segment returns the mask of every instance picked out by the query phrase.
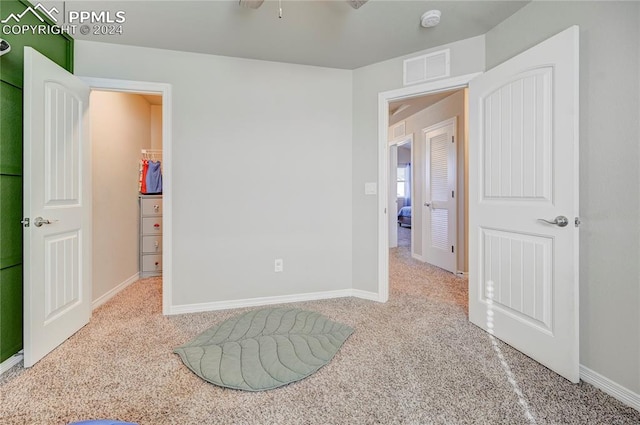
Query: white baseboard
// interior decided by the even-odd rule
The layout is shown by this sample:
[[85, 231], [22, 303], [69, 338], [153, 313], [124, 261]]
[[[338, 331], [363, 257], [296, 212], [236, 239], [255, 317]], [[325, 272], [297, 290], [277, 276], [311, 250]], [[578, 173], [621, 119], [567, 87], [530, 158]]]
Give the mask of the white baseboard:
[[299, 302], [348, 297], [356, 297], [374, 301], [378, 301], [379, 297], [377, 293], [351, 289], [338, 290], [299, 294], [255, 298], [205, 303], [178, 305], [170, 306], [169, 311], [170, 315], [202, 312], [240, 308]]
[[610, 395], [625, 404], [639, 411], [640, 411], [640, 395], [603, 376], [596, 372], [580, 364], [580, 377], [583, 381], [588, 383]]
[[412, 258], [422, 262], [425, 263], [426, 263], [426, 259], [422, 256], [419, 255], [412, 252], [411, 254]]
[[6, 372], [14, 366], [19, 363], [23, 360], [23, 355], [21, 350], [19, 353], [17, 353], [11, 357], [0, 364], [0, 375], [4, 374]]
[[115, 287], [92, 302], [92, 309], [96, 310], [95, 309], [104, 304], [112, 298], [118, 293], [133, 283], [139, 280], [139, 273], [136, 273]]
[[372, 301], [380, 302], [380, 298], [378, 293], [355, 289], [351, 289], [351, 296], [358, 298], [359, 298]]

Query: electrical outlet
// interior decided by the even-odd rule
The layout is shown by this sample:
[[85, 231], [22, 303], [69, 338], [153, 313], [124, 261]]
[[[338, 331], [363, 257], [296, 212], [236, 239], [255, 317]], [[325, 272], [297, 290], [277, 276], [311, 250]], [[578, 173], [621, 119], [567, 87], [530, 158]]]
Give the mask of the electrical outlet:
[[274, 271], [277, 272], [282, 272], [283, 270], [283, 259], [275, 259], [274, 266]]

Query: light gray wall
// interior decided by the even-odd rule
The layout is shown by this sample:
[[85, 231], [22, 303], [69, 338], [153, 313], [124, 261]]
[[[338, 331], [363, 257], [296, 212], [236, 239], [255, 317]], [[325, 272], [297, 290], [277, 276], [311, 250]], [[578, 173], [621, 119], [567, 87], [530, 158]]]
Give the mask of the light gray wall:
[[[173, 305], [180, 305], [346, 289], [351, 288], [352, 268], [351, 180], [352, 92], [352, 75], [349, 71], [82, 41], [75, 43], [75, 74], [86, 76], [170, 83], [172, 87], [173, 114], [172, 155], [173, 189]], [[284, 258], [284, 273], [274, 273], [275, 258]]]
[[353, 288], [368, 291], [377, 291], [378, 279], [378, 224], [378, 201], [376, 197], [364, 195], [364, 182], [378, 182], [378, 93], [403, 88], [403, 59], [446, 48], [451, 48], [451, 77], [484, 71], [484, 36], [479, 36], [436, 48], [367, 66], [353, 71], [353, 142], [352, 147], [353, 167], [352, 174], [353, 196]]
[[427, 201], [424, 197], [426, 190], [425, 186], [426, 166], [426, 155], [423, 134], [423, 129], [454, 117], [457, 117], [457, 186], [456, 190], [457, 210], [457, 270], [468, 271], [467, 250], [465, 246], [466, 219], [465, 214], [465, 195], [467, 191], [465, 184], [465, 152], [466, 140], [465, 125], [466, 121], [465, 112], [465, 90], [460, 90], [435, 104], [405, 119], [405, 134], [413, 134], [415, 159], [413, 169], [415, 177], [415, 194], [412, 225], [415, 229], [414, 236], [414, 253], [419, 256], [423, 256], [423, 229], [421, 217], [425, 214], [423, 205]]
[[162, 148], [162, 105], [150, 105], [151, 119], [151, 132], [150, 149], [161, 150]]
[[486, 34], [486, 57], [488, 69], [574, 24], [580, 25], [580, 212], [582, 220], [580, 239], [580, 350], [581, 364], [635, 392], [640, 394], [640, 272], [638, 259], [640, 254], [640, 219], [638, 190], [628, 190], [639, 182], [639, 173], [640, 45], [640, 2], [532, 2]]
[[92, 153], [93, 227], [93, 300], [96, 300], [138, 273], [138, 186], [140, 150], [150, 143], [151, 123], [149, 103], [142, 96], [131, 94], [101, 91], [93, 91], [90, 98], [91, 108], [90, 112]]

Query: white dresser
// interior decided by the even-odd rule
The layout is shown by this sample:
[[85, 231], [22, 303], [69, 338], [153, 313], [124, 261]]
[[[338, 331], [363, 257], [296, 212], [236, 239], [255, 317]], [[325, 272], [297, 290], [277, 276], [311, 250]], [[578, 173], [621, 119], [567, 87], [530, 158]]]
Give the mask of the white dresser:
[[141, 278], [162, 275], [162, 232], [163, 228], [162, 217], [162, 195], [139, 195], [140, 212], [139, 231], [139, 265]]

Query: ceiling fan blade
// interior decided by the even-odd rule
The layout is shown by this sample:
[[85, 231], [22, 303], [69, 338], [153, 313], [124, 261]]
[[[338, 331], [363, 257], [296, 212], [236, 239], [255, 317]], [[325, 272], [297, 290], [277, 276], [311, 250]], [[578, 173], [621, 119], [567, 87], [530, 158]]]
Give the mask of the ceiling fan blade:
[[263, 4], [264, 0], [239, 0], [239, 4], [240, 6], [252, 9], [256, 9], [260, 7]]
[[357, 9], [358, 9], [368, 1], [369, 0], [346, 0], [347, 2], [352, 8]]

